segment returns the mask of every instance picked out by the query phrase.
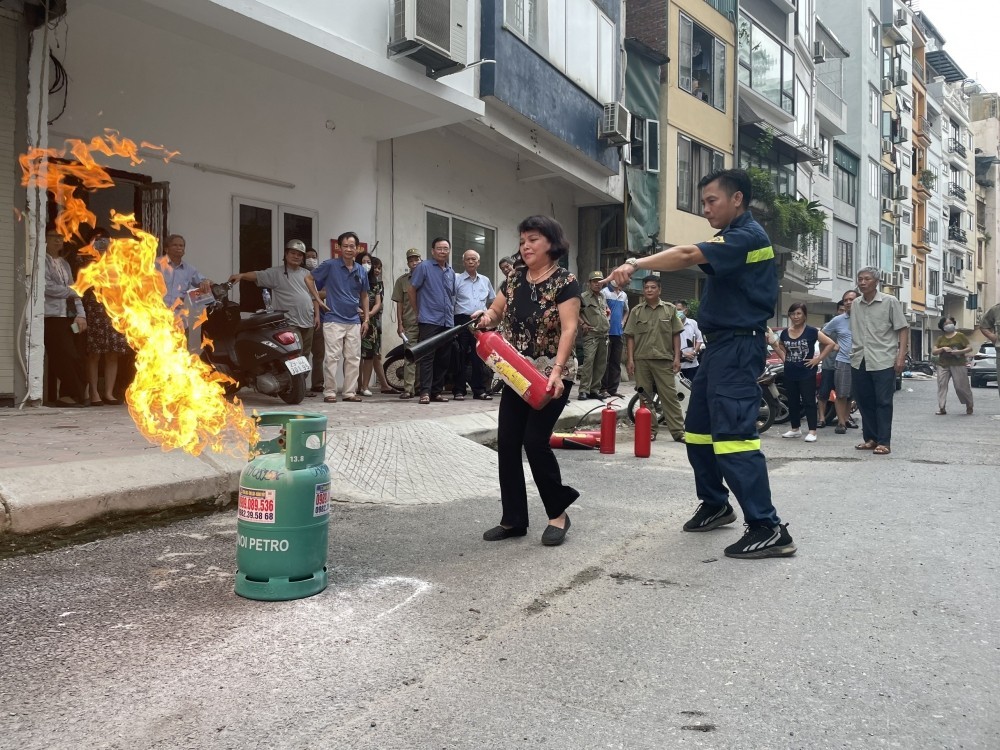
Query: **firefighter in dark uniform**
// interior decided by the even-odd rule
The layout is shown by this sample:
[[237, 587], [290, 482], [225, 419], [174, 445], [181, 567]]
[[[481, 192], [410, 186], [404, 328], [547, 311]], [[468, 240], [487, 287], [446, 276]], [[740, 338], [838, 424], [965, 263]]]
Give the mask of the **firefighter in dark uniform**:
[[674, 271], [697, 264], [707, 275], [697, 317], [707, 345], [701, 366], [692, 386], [685, 427], [688, 457], [695, 474], [696, 491], [700, 504], [694, 516], [684, 525], [684, 531], [707, 531], [736, 521], [736, 515], [729, 501], [730, 489], [743, 510], [746, 531], [740, 540], [724, 549], [727, 557], [756, 558], [790, 555], [797, 549], [772, 504], [767, 470], [756, 426], [761, 396], [757, 381], [766, 359], [765, 329], [776, 305], [778, 286], [773, 249], [766, 233], [747, 208], [752, 198], [751, 180], [745, 170], [731, 169], [710, 173], [699, 182], [703, 212], [713, 228], [720, 230], [713, 239], [694, 245], [678, 245], [641, 259], [630, 258], [609, 276], [620, 285], [627, 284], [634, 270]]

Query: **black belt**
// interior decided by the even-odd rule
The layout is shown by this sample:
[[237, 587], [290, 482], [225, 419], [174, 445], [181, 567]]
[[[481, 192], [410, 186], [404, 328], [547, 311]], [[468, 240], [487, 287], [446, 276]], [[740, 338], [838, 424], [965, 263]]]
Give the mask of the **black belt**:
[[719, 343], [735, 336], [752, 336], [763, 335], [763, 331], [756, 329], [727, 329], [711, 332], [703, 332], [703, 337], [706, 343]]

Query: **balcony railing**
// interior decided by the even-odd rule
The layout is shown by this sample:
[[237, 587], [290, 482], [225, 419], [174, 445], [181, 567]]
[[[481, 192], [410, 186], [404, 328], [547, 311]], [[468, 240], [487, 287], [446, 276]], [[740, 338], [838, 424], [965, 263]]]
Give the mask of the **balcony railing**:
[[846, 129], [847, 119], [847, 110], [845, 100], [823, 81], [817, 79], [817, 103], [823, 106], [829, 112], [829, 118], [839, 126], [842, 130]]
[[961, 158], [966, 158], [967, 154], [967, 149], [958, 139], [953, 138], [950, 139], [948, 148], [949, 152], [958, 154]]
[[966, 202], [967, 196], [966, 190], [957, 183], [953, 182], [949, 184], [949, 195], [957, 198]]
[[917, 243], [922, 246], [927, 247], [931, 247], [931, 236], [927, 228], [919, 228], [917, 234]]
[[706, 0], [707, 3], [727, 18], [731, 18], [735, 16], [736, 8], [736, 0]]
[[956, 226], [949, 226], [948, 231], [948, 239], [958, 242], [963, 245], [967, 245], [967, 236], [965, 231]]
[[918, 133], [927, 137], [930, 138], [931, 132], [931, 126], [929, 121], [925, 116], [921, 116], [917, 119], [918, 129]]
[[918, 79], [923, 82], [925, 79], [925, 71], [924, 67], [922, 63], [916, 59], [912, 59], [912, 66], [914, 77]]

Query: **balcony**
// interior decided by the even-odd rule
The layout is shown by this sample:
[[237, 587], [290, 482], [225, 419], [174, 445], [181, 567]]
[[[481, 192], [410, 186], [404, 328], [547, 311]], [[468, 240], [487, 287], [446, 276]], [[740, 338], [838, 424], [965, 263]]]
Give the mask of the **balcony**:
[[707, 3], [728, 19], [735, 17], [736, 9], [736, 0], [706, 0]]
[[832, 135], [844, 135], [847, 131], [847, 108], [845, 100], [824, 82], [817, 78], [816, 83], [817, 92], [816, 101], [816, 114]]
[[924, 82], [925, 80], [925, 68], [921, 62], [914, 58], [912, 61], [912, 67], [914, 78], [918, 79], [919, 81]]
[[967, 245], [968, 243], [966, 232], [957, 226], [949, 226], [948, 231], [948, 239], [952, 241], [957, 242], [963, 245]]
[[967, 149], [958, 139], [950, 138], [948, 146], [948, 152], [957, 155], [963, 159], [967, 158]]
[[948, 195], [959, 199], [964, 202], [967, 200], [967, 195], [966, 190], [957, 183], [953, 182], [949, 184]]
[[914, 132], [918, 139], [922, 140], [925, 146], [929, 145], [931, 141], [932, 132], [929, 120], [925, 116], [914, 118]]
[[929, 251], [931, 248], [931, 236], [927, 228], [918, 228], [916, 234], [915, 232], [913, 242], [914, 246]]

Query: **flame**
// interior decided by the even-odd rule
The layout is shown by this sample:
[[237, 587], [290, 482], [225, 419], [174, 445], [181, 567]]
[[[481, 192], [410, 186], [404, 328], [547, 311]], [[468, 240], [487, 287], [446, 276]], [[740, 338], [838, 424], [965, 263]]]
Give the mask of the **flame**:
[[[112, 225], [129, 230], [134, 238], [112, 240], [103, 256], [89, 246], [84, 251], [96, 260], [81, 270], [74, 288], [80, 294], [92, 287], [99, 302], [103, 304], [115, 329], [123, 333], [136, 354], [136, 375], [125, 396], [132, 417], [143, 436], [167, 450], [179, 448], [195, 456], [206, 450], [246, 455], [246, 451], [232, 451], [230, 439], [237, 438], [252, 445], [257, 442], [257, 424], [253, 416], [246, 415], [239, 400], [227, 401], [223, 385], [234, 382], [188, 352], [186, 333], [172, 310], [164, 304], [165, 284], [157, 266], [157, 239], [136, 226], [134, 215], [111, 214]], [[66, 240], [79, 235], [79, 225], [84, 222], [96, 227], [96, 218], [76, 194], [72, 179], [91, 191], [114, 185], [106, 170], [94, 161], [93, 153], [129, 158], [132, 164], [142, 163], [138, 148], [153, 150], [167, 160], [177, 153], [143, 142], [141, 147], [110, 130], [102, 137], [95, 137], [88, 143], [75, 139], [67, 141], [67, 149], [34, 149], [20, 157], [24, 186], [37, 181], [51, 191], [62, 210], [56, 220], [56, 227]], [[64, 162], [67, 150], [77, 161]]]

